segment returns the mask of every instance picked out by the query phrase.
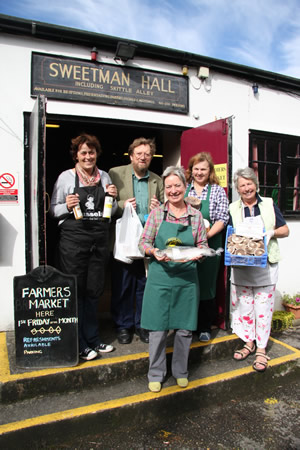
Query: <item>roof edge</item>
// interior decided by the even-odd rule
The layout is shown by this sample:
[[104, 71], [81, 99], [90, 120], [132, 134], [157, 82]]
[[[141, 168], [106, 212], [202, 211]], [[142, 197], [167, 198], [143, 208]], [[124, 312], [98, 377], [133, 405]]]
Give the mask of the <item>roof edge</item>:
[[239, 64], [170, 48], [114, 36], [111, 36], [93, 32], [31, 20], [0, 14], [0, 32], [16, 35], [29, 36], [39, 39], [50, 40], [63, 43], [80, 45], [91, 48], [95, 47], [104, 49], [114, 53], [116, 51], [117, 43], [121, 40], [137, 45], [136, 56], [143, 58], [156, 59], [167, 62], [182, 65], [193, 66], [198, 67], [204, 65], [212, 69], [225, 74], [270, 86], [286, 91], [300, 91], [300, 79], [281, 74]]

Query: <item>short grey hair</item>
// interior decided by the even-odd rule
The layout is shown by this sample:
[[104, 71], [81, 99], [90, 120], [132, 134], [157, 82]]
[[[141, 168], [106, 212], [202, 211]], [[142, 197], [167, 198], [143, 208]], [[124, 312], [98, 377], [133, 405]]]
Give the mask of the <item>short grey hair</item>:
[[165, 179], [170, 176], [172, 175], [176, 175], [181, 180], [185, 187], [186, 185], [185, 171], [183, 167], [172, 166], [168, 166], [164, 171], [162, 175], [163, 184], [165, 185]]
[[253, 169], [249, 167], [247, 167], [243, 169], [239, 169], [235, 172], [233, 182], [234, 180], [234, 185], [237, 191], [238, 191], [238, 186], [239, 178], [241, 178], [250, 179], [256, 186], [257, 193], [259, 190], [259, 184], [258, 179]]

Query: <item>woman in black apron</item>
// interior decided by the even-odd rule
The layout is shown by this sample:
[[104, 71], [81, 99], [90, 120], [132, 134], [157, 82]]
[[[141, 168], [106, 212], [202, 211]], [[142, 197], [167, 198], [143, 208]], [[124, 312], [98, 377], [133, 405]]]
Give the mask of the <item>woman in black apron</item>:
[[167, 202], [150, 212], [139, 245], [141, 251], [151, 258], [143, 300], [141, 326], [149, 331], [149, 369], [148, 373], [149, 389], [153, 392], [159, 392], [166, 375], [166, 341], [169, 330], [175, 330], [174, 347], [172, 361], [172, 374], [180, 387], [186, 387], [188, 383], [188, 370], [187, 370], [189, 350], [192, 339], [192, 332], [197, 326], [197, 316], [199, 297], [199, 289], [197, 269], [197, 258], [186, 262], [172, 262], [165, 256], [159, 256], [156, 252], [169, 246], [190, 246], [207, 247], [206, 233], [201, 213], [185, 203], [184, 196], [186, 185], [184, 171], [177, 167], [168, 167], [162, 174]]
[[[215, 250], [222, 246], [223, 240], [222, 231], [228, 222], [229, 216], [228, 211], [229, 203], [224, 189], [219, 185], [219, 181], [216, 175], [212, 158], [210, 154], [205, 152], [201, 152], [190, 159], [186, 176], [189, 184], [186, 191], [185, 197], [191, 197], [200, 201], [200, 210], [206, 223], [207, 231], [208, 245]], [[198, 268], [199, 282], [201, 286], [199, 310], [198, 315], [198, 325], [197, 330], [200, 341], [209, 341], [211, 337], [211, 327], [216, 315], [216, 307], [215, 302], [217, 281], [221, 258], [222, 256], [218, 255], [212, 258], [207, 258]]]
[[[99, 300], [104, 288], [104, 278], [109, 252], [108, 246], [109, 240], [109, 221], [103, 220], [103, 211], [105, 191], [109, 193], [111, 197], [115, 198], [117, 194], [117, 189], [112, 183], [107, 173], [98, 169], [96, 165], [97, 158], [101, 152], [99, 140], [94, 136], [83, 134], [72, 140], [71, 153], [76, 167], [68, 170], [61, 174], [55, 184], [51, 200], [50, 214], [59, 221], [60, 238], [59, 243], [59, 268], [63, 273], [77, 275], [79, 353], [80, 359], [89, 360], [93, 359], [102, 352], [109, 352], [113, 350], [113, 346], [102, 343], [99, 336], [98, 311]], [[113, 214], [118, 207], [114, 200], [112, 207]]]

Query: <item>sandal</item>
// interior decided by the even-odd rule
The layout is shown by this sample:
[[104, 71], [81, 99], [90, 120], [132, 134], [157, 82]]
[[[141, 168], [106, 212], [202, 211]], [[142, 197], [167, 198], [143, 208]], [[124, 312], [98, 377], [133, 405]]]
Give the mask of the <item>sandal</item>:
[[[241, 358], [235, 358], [235, 356], [232, 357], [237, 361], [241, 361], [246, 359], [249, 355], [254, 353], [256, 348], [255, 343], [254, 345], [251, 349], [246, 343], [243, 348], [234, 352], [234, 356], [236, 353], [241, 355]], [[248, 353], [244, 353], [246, 352], [242, 350], [247, 350]]]
[[[256, 352], [256, 358], [253, 364], [253, 369], [257, 371], [258, 372], [264, 372], [266, 369], [268, 365], [268, 360], [270, 360], [270, 356], [269, 358], [265, 353], [260, 352]], [[263, 358], [266, 360], [264, 361], [258, 361], [257, 358], [258, 356]], [[259, 369], [257, 366], [257, 364], [264, 366], [263, 368]]]

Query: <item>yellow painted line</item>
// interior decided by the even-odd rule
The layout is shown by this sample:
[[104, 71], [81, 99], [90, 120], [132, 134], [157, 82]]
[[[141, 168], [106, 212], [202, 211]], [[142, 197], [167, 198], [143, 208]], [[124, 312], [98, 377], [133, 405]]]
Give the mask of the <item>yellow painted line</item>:
[[[145, 352], [115, 357], [110, 357], [98, 360], [89, 361], [73, 367], [51, 368], [36, 370], [30, 372], [26, 372], [18, 374], [10, 374], [6, 340], [6, 332], [0, 332], [0, 382], [4, 383], [9, 381], [13, 381], [31, 378], [48, 376], [48, 375], [65, 372], [71, 372], [93, 367], [103, 366], [120, 363], [126, 361], [134, 361], [140, 359], [149, 357], [149, 353]], [[237, 339], [237, 335], [229, 335], [210, 340], [206, 343], [200, 342], [193, 343], [190, 347], [195, 348]], [[170, 347], [165, 350], [169, 353], [173, 352], [173, 347]]]
[[269, 339], [273, 341], [273, 342], [282, 346], [294, 352], [298, 352], [299, 350], [291, 346], [290, 345], [280, 341], [274, 338], [270, 337]]
[[6, 337], [6, 333], [4, 332], [0, 332], [0, 372], [1, 376], [0, 377], [0, 381], [2, 381], [2, 376], [6, 377], [10, 375], [10, 370], [8, 356], [7, 346]]
[[238, 339], [238, 336], [234, 334], [230, 334], [232, 335], [223, 336], [218, 338], [215, 338], [207, 342], [194, 342], [191, 346], [191, 348], [194, 348], [203, 346], [207, 346], [212, 344], [216, 344], [224, 342]]
[[[24, 429], [35, 426], [51, 424], [51, 423], [65, 420], [69, 420], [90, 414], [100, 413], [106, 410], [132, 405], [155, 399], [162, 398], [172, 394], [191, 390], [201, 386], [210, 385], [220, 381], [226, 381], [253, 372], [252, 365], [196, 380], [190, 382], [188, 388], [182, 389], [177, 386], [173, 386], [165, 388], [159, 393], [154, 393], [148, 392], [95, 404], [94, 404], [37, 417], [11, 423], [0, 425], [0, 435], [11, 432]], [[282, 356], [269, 361], [269, 366], [275, 366], [294, 359], [300, 358], [300, 351], [296, 351], [294, 354]]]
[[107, 358], [102, 360], [92, 361], [86, 362], [81, 364], [74, 367], [67, 367], [36, 370], [36, 371], [17, 374], [10, 374], [4, 373], [0, 368], [0, 382], [4, 383], [3, 382], [19, 380], [30, 378], [47, 376], [53, 374], [59, 373], [72, 372], [85, 369], [91, 367], [110, 365], [115, 364], [126, 361], [132, 361], [140, 359], [149, 357], [149, 353], [143, 352], [145, 353], [140, 353], [129, 355], [111, 358]]
[[[53, 374], [77, 371], [92, 367], [104, 366], [129, 361], [133, 361], [149, 357], [149, 353], [145, 352], [115, 357], [111, 357], [82, 363], [74, 367], [50, 368], [21, 373], [19, 374], [11, 374], [10, 372], [5, 332], [0, 332], [0, 382], [4, 383], [6, 382], [26, 379], [31, 378], [48, 376]], [[238, 335], [233, 334], [215, 338], [207, 342], [196, 342], [192, 343], [191, 348], [205, 347], [206, 346], [213, 345], [224, 342], [238, 339]], [[270, 337], [271, 340], [278, 344], [283, 346], [292, 351], [297, 353], [297, 350], [289, 345]], [[167, 354], [173, 352], [173, 346], [166, 349]]]
[[108, 365], [115, 364], [126, 361], [132, 361], [140, 359], [149, 357], [149, 352], [144, 352], [122, 356], [117, 357], [105, 358], [99, 360], [86, 362], [76, 366], [72, 367], [50, 368], [38, 370], [17, 374], [10, 374], [9, 364], [6, 341], [6, 332], [0, 332], [0, 382], [4, 383], [5, 382], [25, 379], [30, 378], [47, 376], [52, 374], [69, 372], [81, 370], [91, 367], [103, 366]]

